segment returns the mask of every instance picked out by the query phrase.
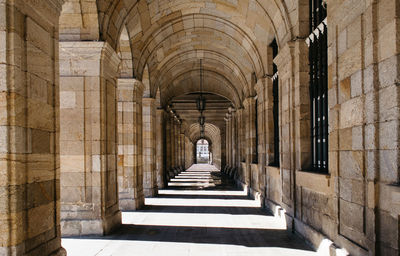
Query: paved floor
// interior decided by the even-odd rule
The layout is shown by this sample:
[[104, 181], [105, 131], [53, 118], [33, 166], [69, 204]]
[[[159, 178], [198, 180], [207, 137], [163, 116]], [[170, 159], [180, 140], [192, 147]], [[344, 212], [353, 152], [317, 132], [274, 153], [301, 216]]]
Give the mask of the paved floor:
[[130, 255], [149, 256], [162, 256], [166, 255], [183, 256], [191, 256], [200, 255], [204, 256], [275, 255], [316, 255], [299, 237], [285, 231], [285, 224], [275, 218], [271, 214], [260, 208], [260, 203], [247, 197], [245, 192], [235, 189], [234, 184], [211, 165], [195, 165], [170, 181], [168, 189], [160, 190], [158, 198], [146, 198], [146, 205], [143, 210], [132, 212], [122, 212], [123, 225], [116, 233], [105, 237], [75, 238], [62, 239], [62, 243], [69, 256], [110, 256], [126, 256]]

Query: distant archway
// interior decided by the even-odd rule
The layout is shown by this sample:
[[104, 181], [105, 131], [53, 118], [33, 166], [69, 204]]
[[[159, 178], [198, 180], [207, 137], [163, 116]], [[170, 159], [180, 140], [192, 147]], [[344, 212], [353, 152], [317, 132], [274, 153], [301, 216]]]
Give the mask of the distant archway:
[[196, 163], [199, 164], [211, 164], [212, 160], [212, 153], [210, 150], [210, 146], [209, 142], [205, 139], [199, 139], [196, 144]]

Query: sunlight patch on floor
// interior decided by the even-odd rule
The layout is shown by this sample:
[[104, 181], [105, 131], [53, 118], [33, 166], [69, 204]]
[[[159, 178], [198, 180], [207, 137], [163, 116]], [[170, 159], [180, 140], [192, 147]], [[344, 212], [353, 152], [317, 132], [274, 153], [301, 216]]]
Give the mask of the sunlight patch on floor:
[[160, 195], [203, 195], [222, 196], [247, 196], [247, 191], [243, 190], [244, 191], [238, 191], [218, 190], [168, 190], [164, 190], [162, 189], [158, 191], [159, 196]]
[[286, 230], [286, 224], [278, 221], [277, 221], [275, 217], [266, 215], [251, 215], [247, 214], [241, 215], [220, 214], [198, 213], [179, 213], [157, 212], [122, 212], [122, 223], [125, 224], [141, 225], [160, 226], [191, 227], [225, 228], [259, 229], [280, 230]]
[[170, 180], [173, 182], [211, 182], [215, 181], [212, 179], [208, 179], [207, 177], [207, 179], [191, 178], [182, 178], [180, 179], [174, 178]]
[[249, 247], [237, 245], [221, 244], [207, 244], [191, 243], [169, 242], [145, 241], [113, 240], [101, 239], [62, 239], [62, 246], [68, 250], [68, 256], [111, 256], [130, 256], [134, 255], [147, 256], [195, 256], [199, 255], [204, 256], [245, 256], [243, 255], [260, 256], [270, 255], [279, 256], [316, 256], [315, 252], [302, 250], [278, 247]]
[[260, 202], [255, 200], [228, 199], [210, 199], [198, 198], [192, 199], [170, 198], [145, 198], [145, 204], [149, 206], [186, 206], [209, 207], [241, 207], [260, 208]]

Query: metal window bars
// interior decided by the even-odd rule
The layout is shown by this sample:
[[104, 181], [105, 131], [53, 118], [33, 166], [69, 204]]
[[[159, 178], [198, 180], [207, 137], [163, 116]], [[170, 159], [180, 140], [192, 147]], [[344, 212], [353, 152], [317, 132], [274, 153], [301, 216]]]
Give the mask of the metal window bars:
[[[273, 74], [272, 78], [273, 84], [273, 123], [274, 131], [273, 129], [274, 139], [274, 143], [273, 150], [274, 148], [273, 162], [270, 164], [273, 166], [279, 166], [280, 164], [280, 159], [279, 144], [280, 140], [279, 135], [279, 78], [277, 65], [274, 63], [272, 64], [273, 68]], [[274, 60], [277, 55], [278, 55], [278, 46], [275, 39], [274, 39], [270, 46], [272, 49], [272, 56]]]
[[328, 48], [327, 43], [326, 3], [322, 0], [310, 0], [310, 34], [306, 41], [306, 42], [309, 47], [310, 83], [309, 87], [311, 119], [311, 150], [312, 158], [311, 167], [314, 171], [323, 172], [328, 172], [328, 86], [328, 67], [327, 52]]

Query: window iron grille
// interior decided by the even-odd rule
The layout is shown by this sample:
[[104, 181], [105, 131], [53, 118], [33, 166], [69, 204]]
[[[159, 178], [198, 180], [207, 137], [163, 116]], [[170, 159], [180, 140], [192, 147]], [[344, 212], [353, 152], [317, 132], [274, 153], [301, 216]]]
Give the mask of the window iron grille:
[[306, 42], [309, 47], [310, 82], [309, 88], [310, 100], [311, 124], [311, 147], [312, 161], [311, 166], [313, 170], [321, 172], [328, 172], [328, 91], [327, 84], [328, 84], [327, 39], [328, 32], [326, 22], [326, 5], [324, 1], [320, 0], [310, 0], [310, 35]]

